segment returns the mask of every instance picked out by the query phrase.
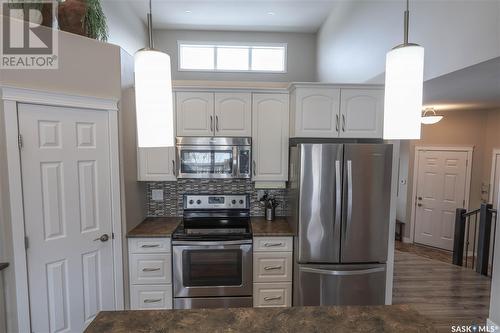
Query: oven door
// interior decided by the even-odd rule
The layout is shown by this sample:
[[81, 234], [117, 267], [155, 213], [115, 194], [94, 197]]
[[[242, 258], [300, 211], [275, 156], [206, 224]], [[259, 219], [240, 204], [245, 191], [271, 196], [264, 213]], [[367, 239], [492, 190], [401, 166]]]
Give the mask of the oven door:
[[177, 172], [178, 178], [213, 178], [217, 179], [234, 178], [238, 177], [238, 152], [237, 147], [233, 146], [178, 146], [177, 153], [177, 161], [178, 168]]
[[173, 241], [173, 279], [174, 297], [204, 297], [227, 296], [252, 296], [252, 244], [250, 239], [241, 241], [213, 242]]

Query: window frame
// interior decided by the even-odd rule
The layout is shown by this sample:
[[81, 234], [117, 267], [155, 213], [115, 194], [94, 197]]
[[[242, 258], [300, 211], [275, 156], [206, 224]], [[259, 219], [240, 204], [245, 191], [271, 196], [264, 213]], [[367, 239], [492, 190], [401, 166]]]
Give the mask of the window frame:
[[[269, 43], [247, 42], [221, 42], [197, 41], [177, 40], [177, 70], [180, 72], [190, 72], [213, 73], [239, 73], [272, 74], [288, 74], [288, 43]], [[184, 45], [196, 45], [213, 47], [214, 51], [214, 69], [189, 69], [181, 68], [181, 46]], [[284, 58], [283, 56], [284, 66], [283, 71], [252, 70], [252, 53], [251, 51], [253, 47], [269, 47], [284, 48]], [[217, 53], [218, 47], [248, 47], [248, 70], [226, 70], [217, 68]]]

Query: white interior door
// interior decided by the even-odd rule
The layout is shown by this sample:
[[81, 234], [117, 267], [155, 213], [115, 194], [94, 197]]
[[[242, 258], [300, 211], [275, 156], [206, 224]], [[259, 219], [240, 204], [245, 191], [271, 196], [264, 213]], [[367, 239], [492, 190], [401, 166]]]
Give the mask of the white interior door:
[[467, 159], [468, 153], [464, 151], [447, 151], [427, 150], [418, 152], [418, 159], [417, 192], [415, 223], [415, 242], [448, 250], [453, 250], [454, 225], [456, 209], [465, 206], [467, 170]]
[[[99, 311], [115, 309], [114, 298], [110, 172], [110, 144], [107, 112], [36, 105], [20, 104], [18, 110], [20, 132], [23, 142], [21, 157], [26, 233], [28, 240], [27, 258], [32, 332], [82, 332]], [[108, 235], [109, 241], [99, 240], [102, 235]]]

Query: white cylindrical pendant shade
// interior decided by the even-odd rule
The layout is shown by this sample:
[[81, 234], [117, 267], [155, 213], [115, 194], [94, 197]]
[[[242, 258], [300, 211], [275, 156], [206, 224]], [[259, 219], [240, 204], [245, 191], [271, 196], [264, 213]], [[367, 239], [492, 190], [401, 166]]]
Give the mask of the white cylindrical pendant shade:
[[384, 131], [383, 138], [389, 140], [412, 139], [420, 139], [421, 131], [422, 98], [423, 88], [424, 48], [417, 45], [409, 45], [394, 49], [387, 53], [386, 60], [385, 92], [384, 111]]
[[174, 147], [174, 122], [172, 94], [171, 65], [169, 55], [160, 51], [152, 50], [140, 50], [135, 55], [135, 91], [137, 122], [137, 129], [138, 147]]

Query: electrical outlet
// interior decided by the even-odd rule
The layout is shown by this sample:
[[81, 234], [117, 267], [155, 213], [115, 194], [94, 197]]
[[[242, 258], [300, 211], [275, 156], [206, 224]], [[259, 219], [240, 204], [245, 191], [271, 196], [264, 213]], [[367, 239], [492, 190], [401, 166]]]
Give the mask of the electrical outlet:
[[152, 200], [155, 201], [163, 201], [164, 197], [164, 195], [163, 190], [152, 190]]

